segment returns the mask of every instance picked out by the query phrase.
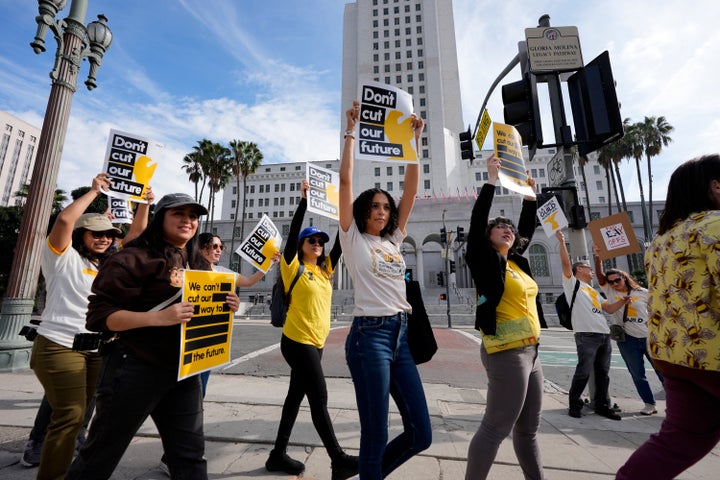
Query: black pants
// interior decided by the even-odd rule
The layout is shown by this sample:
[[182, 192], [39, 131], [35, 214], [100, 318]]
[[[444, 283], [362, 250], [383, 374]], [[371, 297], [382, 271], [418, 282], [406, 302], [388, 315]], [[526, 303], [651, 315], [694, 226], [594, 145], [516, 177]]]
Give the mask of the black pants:
[[292, 429], [296, 420], [301, 402], [306, 394], [310, 407], [313, 424], [331, 458], [336, 458], [343, 453], [337, 441], [327, 409], [327, 389], [323, 370], [321, 364], [323, 350], [311, 345], [296, 342], [283, 335], [281, 341], [281, 351], [291, 370], [290, 383], [287, 395], [283, 406], [281, 419], [275, 443], [275, 450], [282, 452], [286, 450]]
[[79, 453], [66, 476], [66, 480], [84, 479], [93, 480], [109, 479], [135, 434], [149, 415], [153, 419], [161, 438], [172, 479], [207, 480], [207, 466], [204, 454], [203, 413], [201, 383], [198, 375], [177, 382], [177, 370], [161, 370], [138, 359], [125, 351], [121, 345], [116, 345], [104, 358], [97, 390], [96, 415], [90, 427], [87, 443]]

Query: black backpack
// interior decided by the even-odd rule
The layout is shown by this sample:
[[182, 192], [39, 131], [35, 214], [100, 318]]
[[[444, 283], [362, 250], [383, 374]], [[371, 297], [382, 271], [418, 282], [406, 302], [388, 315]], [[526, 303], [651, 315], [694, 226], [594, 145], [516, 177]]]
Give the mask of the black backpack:
[[579, 286], [579, 281], [576, 280], [571, 301], [569, 305], [564, 293], [559, 296], [558, 297], [555, 302], [555, 306], [559, 321], [562, 326], [569, 330], [573, 330], [572, 321], [572, 310]]
[[304, 263], [299, 265], [298, 271], [291, 284], [287, 294], [285, 293], [282, 279], [282, 275], [278, 272], [278, 278], [272, 289], [270, 306], [271, 324], [276, 327], [283, 327], [285, 322], [288, 308], [290, 301], [290, 295], [296, 283], [304, 271]]

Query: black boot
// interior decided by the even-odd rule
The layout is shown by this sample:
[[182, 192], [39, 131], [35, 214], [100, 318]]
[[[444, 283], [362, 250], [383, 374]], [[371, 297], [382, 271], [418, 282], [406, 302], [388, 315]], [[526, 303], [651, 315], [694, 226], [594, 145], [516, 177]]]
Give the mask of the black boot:
[[344, 453], [331, 460], [332, 476], [332, 480], [344, 480], [358, 474], [359, 464], [359, 458], [355, 456], [351, 456]]
[[281, 471], [291, 475], [299, 475], [304, 472], [305, 466], [302, 462], [295, 460], [288, 456], [286, 452], [279, 452], [276, 450], [272, 450], [268, 459], [265, 464], [266, 470], [271, 471], [269, 472]]

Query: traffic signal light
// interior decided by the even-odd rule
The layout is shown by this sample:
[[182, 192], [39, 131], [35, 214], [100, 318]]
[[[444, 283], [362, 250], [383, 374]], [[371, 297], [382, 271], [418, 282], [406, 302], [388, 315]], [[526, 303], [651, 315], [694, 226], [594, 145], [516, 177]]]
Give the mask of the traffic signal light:
[[456, 265], [455, 261], [450, 260], [449, 265], [450, 273], [455, 273], [456, 271]]
[[440, 234], [440, 240], [441, 244], [445, 244], [447, 241], [447, 232], [445, 227], [441, 227]]
[[465, 240], [464, 228], [459, 226], [457, 228], [457, 242], [460, 243], [464, 242]]
[[571, 103], [579, 154], [585, 155], [624, 136], [623, 125], [616, 93], [608, 52], [606, 51], [568, 78], [568, 91]]
[[461, 156], [462, 159], [467, 159], [471, 161], [471, 163], [474, 158], [474, 154], [472, 138], [472, 133], [470, 128], [468, 125], [468, 130], [463, 132], [459, 133]]
[[502, 98], [504, 106], [504, 122], [515, 127], [522, 138], [522, 144], [527, 145], [530, 150], [542, 146], [542, 130], [535, 76], [529, 72], [525, 72], [522, 80], [508, 84], [502, 86]]
[[438, 286], [444, 286], [444, 274], [443, 272], [439, 272], [438, 274], [437, 272], [437, 282]]

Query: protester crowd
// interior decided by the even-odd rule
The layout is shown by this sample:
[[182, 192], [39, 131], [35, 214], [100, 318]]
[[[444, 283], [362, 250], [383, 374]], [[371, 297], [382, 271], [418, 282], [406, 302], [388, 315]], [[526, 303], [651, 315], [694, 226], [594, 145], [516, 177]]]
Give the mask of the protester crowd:
[[[149, 416], [155, 422], [163, 444], [162, 465], [171, 478], [207, 479], [202, 403], [209, 371], [178, 380], [181, 329], [196, 313], [192, 303], [182, 300], [182, 270], [215, 270], [224, 246], [219, 236], [198, 232], [200, 217], [209, 212], [186, 193], [165, 194], [156, 204], [150, 221], [151, 188], [125, 237], [106, 215], [84, 212], [93, 200], [109, 188], [106, 174], [98, 174], [89, 191], [62, 210], [48, 236], [41, 263], [49, 297], [33, 347], [31, 366], [46, 392], [22, 462], [27, 466], [39, 466], [37, 479], [109, 479], [136, 432]], [[284, 251], [275, 259], [289, 304], [280, 349], [290, 368], [290, 382], [266, 469], [300, 476], [306, 466], [285, 452], [302, 399], [307, 396], [314, 425], [331, 460], [331, 479], [380, 480], [432, 444], [432, 429], [423, 387], [407, 338], [413, 309], [406, 295], [405, 264], [401, 248], [416, 197], [419, 178], [417, 163], [407, 165], [401, 200], [376, 187], [353, 196], [354, 151], [360, 104], [356, 102], [347, 110], [339, 190], [339, 232], [331, 250], [326, 251], [329, 235], [313, 226], [303, 227], [308, 185], [305, 181]], [[649, 287], [645, 290], [628, 272], [603, 267], [596, 245], [592, 264], [582, 257], [573, 262], [562, 230], [555, 231], [563, 273], [563, 290], [570, 304], [578, 362], [569, 388], [568, 415], [575, 418], [583, 417], [583, 392], [589, 384], [594, 413], [615, 421], [622, 419], [609, 397], [609, 369], [614, 340], [644, 404], [643, 416], [658, 413], [646, 376], [646, 364], [656, 372], [667, 393], [667, 414], [660, 429], [620, 468], [617, 479], [673, 478], [706, 455], [720, 440], [720, 297], [713, 286], [720, 284], [720, 156], [709, 155], [683, 163], [672, 175], [658, 233], [645, 256]], [[535, 231], [536, 199], [526, 194], [518, 221], [489, 215], [502, 162], [493, 155], [487, 159], [488, 176], [471, 213], [466, 257], [477, 291], [475, 328], [481, 332], [483, 346], [478, 357], [488, 375], [487, 407], [468, 449], [466, 480], [486, 479], [502, 441], [509, 435], [526, 479], [546, 479], [537, 438], [542, 409], [543, 372], [538, 352], [545, 321], [529, 262], [523, 255]], [[341, 254], [354, 286], [354, 312], [344, 351], [355, 389], [360, 433], [359, 455], [353, 457], [337, 441], [327, 409], [327, 390], [320, 360], [329, 332], [333, 274]], [[402, 418], [403, 430], [389, 439], [387, 418], [392, 397]], [[418, 148], [424, 121], [413, 114], [406, 125]], [[251, 286], [265, 274], [260, 272], [246, 278], [236, 275], [238, 288]], [[225, 296], [226, 310], [238, 311], [240, 299], [234, 291]], [[94, 403], [96, 411], [85, 436], [86, 419]], [[528, 175], [528, 187], [534, 192], [536, 182]]]

